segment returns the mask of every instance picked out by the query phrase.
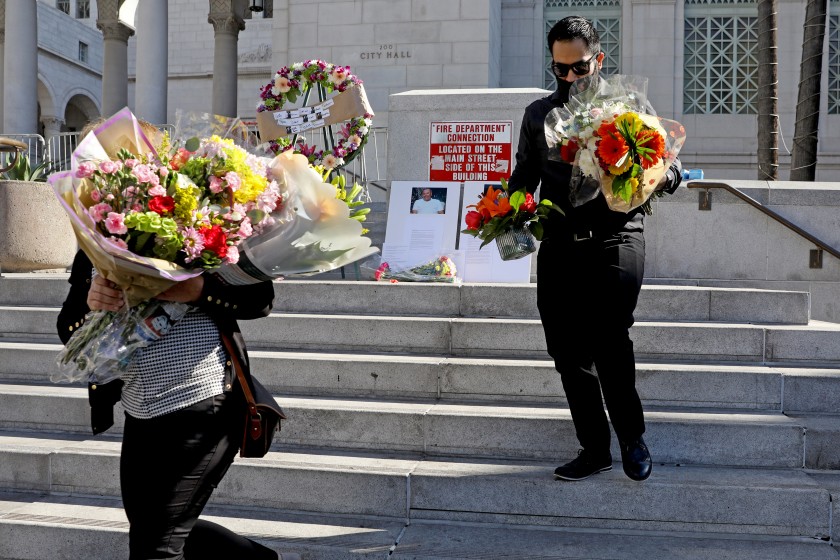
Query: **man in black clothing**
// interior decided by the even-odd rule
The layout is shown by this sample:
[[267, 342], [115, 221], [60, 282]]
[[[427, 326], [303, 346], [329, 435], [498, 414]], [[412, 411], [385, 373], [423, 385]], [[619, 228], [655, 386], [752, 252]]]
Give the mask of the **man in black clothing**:
[[[571, 83], [585, 76], [596, 75], [604, 62], [598, 34], [589, 20], [573, 15], [558, 22], [548, 34], [548, 46], [553, 58], [552, 69], [557, 79], [557, 90], [551, 95], [528, 105], [523, 118], [515, 168], [509, 181], [511, 192], [524, 187], [532, 193], [541, 185], [541, 197], [558, 204], [566, 214], [552, 213], [546, 223], [537, 263], [537, 299], [548, 350], [561, 377], [581, 449], [577, 458], [555, 470], [555, 477], [564, 480], [580, 480], [612, 468], [609, 424], [602, 401], [602, 395], [619, 442], [624, 471], [631, 479], [641, 481], [650, 476], [652, 466], [650, 454], [642, 436], [645, 430], [643, 410], [635, 385], [635, 359], [629, 333], [644, 273], [643, 211], [639, 207], [627, 213], [610, 210], [603, 196], [574, 208], [568, 199], [572, 165], [549, 160], [543, 123], [549, 111], [568, 102]], [[658, 188], [673, 192], [681, 181], [681, 169], [678, 160], [667, 172]]]

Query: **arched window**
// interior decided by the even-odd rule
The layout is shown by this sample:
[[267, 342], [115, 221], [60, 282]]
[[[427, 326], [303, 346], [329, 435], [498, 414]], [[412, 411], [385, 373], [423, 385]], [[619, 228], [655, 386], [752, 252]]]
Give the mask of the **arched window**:
[[683, 111], [687, 114], [755, 114], [757, 91], [757, 5], [751, 0], [686, 0], [685, 9]]
[[[599, 34], [601, 42], [601, 49], [606, 54], [601, 72], [608, 75], [620, 72], [620, 23], [621, 7], [620, 0], [544, 0], [544, 18], [545, 24], [543, 37], [546, 37], [551, 28], [560, 20], [567, 16], [576, 15], [584, 17], [591, 20]], [[546, 52], [544, 67], [544, 85], [546, 89], [554, 89], [556, 81], [550, 67], [552, 61], [550, 53]]]

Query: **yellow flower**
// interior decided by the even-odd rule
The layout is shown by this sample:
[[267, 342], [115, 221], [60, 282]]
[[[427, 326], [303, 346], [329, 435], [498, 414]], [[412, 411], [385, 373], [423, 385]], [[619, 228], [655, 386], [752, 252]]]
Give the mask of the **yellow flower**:
[[639, 179], [635, 177], [633, 177], [628, 180], [628, 183], [631, 187], [633, 193], [635, 194], [637, 191], [639, 184]]
[[610, 165], [608, 169], [609, 169], [610, 174], [617, 176], [623, 174], [631, 168], [633, 164], [633, 159], [628, 151], [615, 165]]

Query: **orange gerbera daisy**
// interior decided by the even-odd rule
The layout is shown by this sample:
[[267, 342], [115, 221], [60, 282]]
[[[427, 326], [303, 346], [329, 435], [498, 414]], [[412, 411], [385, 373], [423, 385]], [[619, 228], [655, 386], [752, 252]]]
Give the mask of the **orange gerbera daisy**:
[[645, 170], [657, 164], [665, 153], [665, 143], [663, 137], [656, 131], [652, 129], [645, 129], [639, 133], [637, 142], [640, 158], [640, 164]]
[[622, 136], [616, 132], [615, 134], [609, 134], [601, 137], [598, 142], [597, 155], [603, 163], [609, 166], [613, 166], [623, 158], [629, 149], [627, 144]]

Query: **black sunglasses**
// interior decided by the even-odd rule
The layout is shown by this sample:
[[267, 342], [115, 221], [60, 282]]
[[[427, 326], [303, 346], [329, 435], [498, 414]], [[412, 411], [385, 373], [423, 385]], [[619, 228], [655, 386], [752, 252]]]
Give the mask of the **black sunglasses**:
[[552, 61], [551, 68], [555, 76], [559, 78], [565, 78], [568, 74], [570, 68], [574, 74], [578, 76], [583, 76], [589, 73], [591, 63], [601, 52], [594, 54], [587, 59], [570, 64], [566, 64]]

